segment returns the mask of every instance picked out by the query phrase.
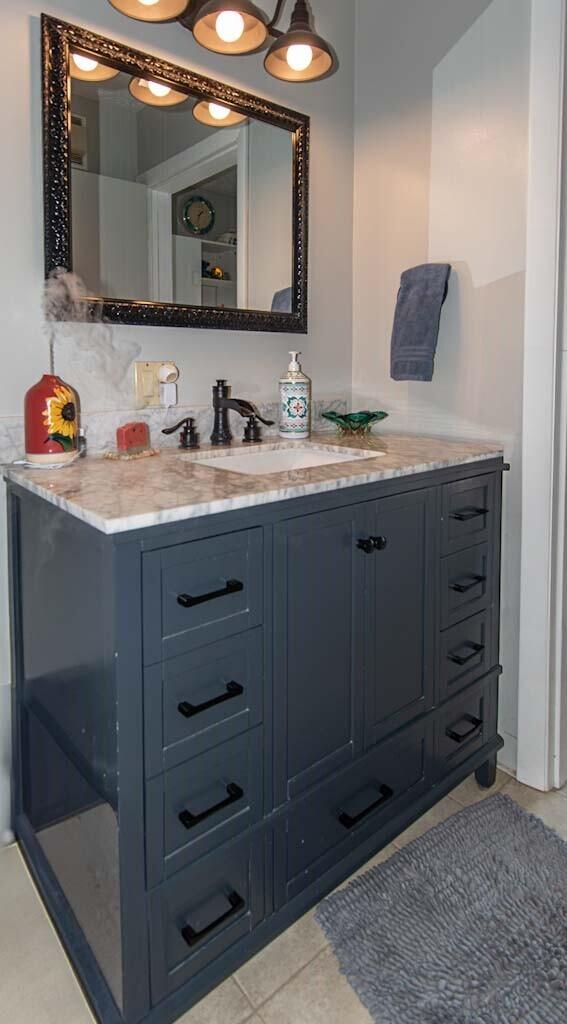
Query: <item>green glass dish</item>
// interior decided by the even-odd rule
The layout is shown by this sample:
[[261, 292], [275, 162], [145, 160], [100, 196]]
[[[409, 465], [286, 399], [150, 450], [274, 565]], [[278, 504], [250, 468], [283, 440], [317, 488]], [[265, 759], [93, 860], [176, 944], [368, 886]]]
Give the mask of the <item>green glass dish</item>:
[[336, 425], [340, 432], [344, 434], [352, 434], [365, 435], [370, 433], [373, 425], [387, 418], [389, 414], [383, 411], [363, 411], [345, 414], [340, 414], [333, 411], [321, 413], [324, 418]]

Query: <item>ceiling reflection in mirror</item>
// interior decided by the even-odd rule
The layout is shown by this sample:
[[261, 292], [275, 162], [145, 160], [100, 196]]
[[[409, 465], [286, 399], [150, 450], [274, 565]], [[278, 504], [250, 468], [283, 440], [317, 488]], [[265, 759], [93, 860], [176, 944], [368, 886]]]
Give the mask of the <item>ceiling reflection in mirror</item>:
[[177, 90], [163, 81], [134, 77], [81, 54], [71, 54], [71, 190], [73, 267], [92, 297], [226, 309], [292, 312], [293, 254], [293, 133], [222, 106]]

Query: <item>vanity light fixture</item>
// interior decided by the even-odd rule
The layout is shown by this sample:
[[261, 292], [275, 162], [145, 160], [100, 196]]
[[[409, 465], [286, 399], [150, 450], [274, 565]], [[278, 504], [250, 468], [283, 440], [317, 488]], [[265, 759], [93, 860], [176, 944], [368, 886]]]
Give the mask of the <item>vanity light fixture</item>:
[[326, 77], [336, 70], [337, 59], [328, 43], [313, 31], [310, 14], [305, 0], [296, 0], [288, 32], [281, 35], [274, 41], [264, 60], [264, 68], [274, 77], [289, 82], [307, 82]]
[[188, 98], [186, 94], [178, 92], [164, 83], [148, 80], [142, 78], [134, 77], [129, 84], [129, 91], [133, 97], [147, 105], [158, 107], [169, 107], [176, 106], [185, 102]]
[[174, 21], [184, 13], [187, 7], [187, 0], [109, 0], [110, 4], [121, 13], [131, 18], [142, 21], [156, 23]]
[[193, 21], [192, 30], [196, 41], [211, 51], [229, 55], [248, 54], [260, 49], [266, 41], [268, 34], [268, 18], [251, 0], [208, 0], [196, 13]]
[[70, 60], [70, 71], [71, 77], [80, 80], [94, 82], [103, 82], [114, 78], [119, 75], [120, 71], [107, 66], [101, 63], [93, 57], [84, 54], [72, 52]]
[[338, 59], [331, 46], [313, 30], [312, 17], [306, 0], [295, 0], [288, 31], [284, 33], [276, 27], [282, 15], [286, 0], [277, 0], [272, 20], [251, 0], [108, 0], [113, 7], [130, 17], [154, 23], [177, 20], [194, 35], [196, 41], [210, 51], [228, 55], [247, 55], [262, 49], [270, 36], [274, 40], [265, 57], [264, 68], [272, 76], [287, 82], [308, 82], [327, 77], [338, 69]]
[[205, 100], [197, 103], [193, 108], [193, 115], [197, 121], [203, 124], [219, 128], [226, 127], [230, 127], [243, 123], [247, 120], [246, 116], [238, 113], [219, 103], [211, 102]]

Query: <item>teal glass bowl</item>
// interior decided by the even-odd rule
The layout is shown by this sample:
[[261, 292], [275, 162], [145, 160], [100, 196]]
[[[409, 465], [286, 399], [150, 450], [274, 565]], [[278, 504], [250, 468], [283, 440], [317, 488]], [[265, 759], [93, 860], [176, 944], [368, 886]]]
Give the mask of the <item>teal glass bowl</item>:
[[363, 411], [345, 414], [340, 414], [332, 411], [322, 413], [322, 416], [337, 427], [342, 434], [357, 435], [365, 435], [370, 434], [372, 426], [388, 417], [388, 413], [381, 411]]

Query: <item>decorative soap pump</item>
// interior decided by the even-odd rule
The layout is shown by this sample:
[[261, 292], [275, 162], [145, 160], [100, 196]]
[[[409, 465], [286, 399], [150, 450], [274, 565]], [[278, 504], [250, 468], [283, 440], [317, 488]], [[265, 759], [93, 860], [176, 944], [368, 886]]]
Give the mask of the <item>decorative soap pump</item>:
[[303, 373], [298, 359], [300, 352], [290, 351], [291, 360], [286, 376], [280, 379], [279, 385], [280, 391], [280, 404], [279, 433], [281, 437], [292, 439], [304, 439], [309, 437], [311, 421], [311, 380]]

